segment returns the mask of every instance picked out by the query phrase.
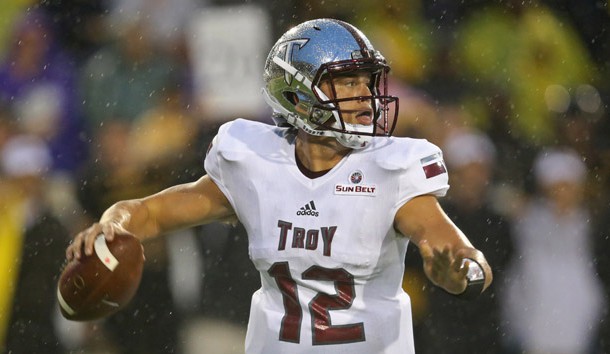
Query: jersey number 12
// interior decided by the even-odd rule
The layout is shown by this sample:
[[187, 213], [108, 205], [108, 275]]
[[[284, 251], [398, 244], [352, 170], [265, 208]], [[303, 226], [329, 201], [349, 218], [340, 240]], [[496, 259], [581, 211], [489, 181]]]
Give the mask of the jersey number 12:
[[[314, 265], [303, 272], [301, 276], [303, 280], [333, 281], [337, 294], [333, 295], [319, 293], [308, 303], [312, 321], [313, 332], [312, 345], [319, 345], [359, 342], [365, 340], [364, 326], [363, 322], [343, 325], [331, 325], [329, 310], [347, 309], [352, 305], [355, 295], [353, 275], [344, 269], [330, 269]], [[282, 294], [285, 313], [282, 319], [279, 336], [280, 340], [289, 342], [300, 343], [300, 331], [303, 314], [298, 298], [297, 284], [291, 276], [288, 262], [276, 262], [268, 269], [268, 274], [274, 278]]]

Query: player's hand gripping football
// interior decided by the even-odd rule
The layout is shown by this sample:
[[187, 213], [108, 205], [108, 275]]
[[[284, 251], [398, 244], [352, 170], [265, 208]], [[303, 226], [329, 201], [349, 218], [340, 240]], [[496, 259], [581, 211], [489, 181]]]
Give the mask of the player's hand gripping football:
[[448, 292], [454, 294], [460, 294], [466, 289], [467, 283], [468, 261], [462, 266], [463, 258], [469, 257], [469, 251], [477, 251], [474, 249], [461, 249], [455, 252], [447, 245], [442, 249], [436, 249], [429, 245], [427, 241], [422, 241], [419, 245], [419, 250], [423, 260], [424, 271], [428, 278], [436, 285], [443, 288]]
[[103, 234], [107, 242], [111, 242], [117, 234], [119, 234], [135, 236], [119, 224], [115, 222], [105, 222], [101, 223], [95, 223], [86, 229], [77, 234], [66, 250], [66, 259], [69, 261], [75, 258], [79, 259], [84, 255], [88, 256], [93, 254], [95, 240], [98, 235]]

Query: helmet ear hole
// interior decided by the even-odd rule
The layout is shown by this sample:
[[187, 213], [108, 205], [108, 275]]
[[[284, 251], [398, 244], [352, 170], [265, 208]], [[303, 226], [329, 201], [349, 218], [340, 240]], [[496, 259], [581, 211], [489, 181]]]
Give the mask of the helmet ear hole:
[[299, 99], [296, 93], [294, 92], [283, 92], [283, 97], [284, 95], [285, 99], [292, 103], [293, 105], [297, 105], [299, 101]]

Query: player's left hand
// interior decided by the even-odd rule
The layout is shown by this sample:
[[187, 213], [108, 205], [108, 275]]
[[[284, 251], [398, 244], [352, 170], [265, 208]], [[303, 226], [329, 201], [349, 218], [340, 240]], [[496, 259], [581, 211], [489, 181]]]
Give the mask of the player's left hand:
[[424, 272], [431, 282], [440, 287], [453, 294], [460, 294], [466, 289], [467, 283], [466, 277], [468, 269], [467, 264], [463, 265], [463, 258], [468, 257], [467, 250], [460, 250], [456, 252], [446, 245], [443, 249], [434, 248], [425, 240], [419, 243], [419, 250], [423, 260]]

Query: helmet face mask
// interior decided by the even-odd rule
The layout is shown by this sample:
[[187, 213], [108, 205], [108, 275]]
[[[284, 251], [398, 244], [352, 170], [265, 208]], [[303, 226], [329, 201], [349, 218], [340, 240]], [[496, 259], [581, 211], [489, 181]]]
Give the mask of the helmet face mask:
[[[312, 121], [327, 129], [342, 132], [350, 132], [349, 126], [358, 125], [347, 123], [343, 115], [351, 111], [339, 108], [339, 105], [345, 102], [358, 101], [370, 101], [369, 105], [372, 109], [373, 114], [373, 123], [370, 127], [369, 132], [361, 128], [352, 130], [359, 135], [371, 135], [369, 136], [382, 135], [389, 136], [391, 133], [395, 124], [395, 118], [390, 125], [388, 119], [390, 108], [390, 104], [398, 99], [380, 92], [380, 86], [383, 86], [385, 91], [386, 79], [389, 68], [385, 63], [381, 64], [378, 60], [351, 60], [346, 62], [332, 63], [329, 65], [323, 65], [317, 76], [322, 78], [314, 78], [314, 86], [320, 87], [323, 80], [327, 81], [331, 89], [333, 98], [329, 98], [324, 95], [320, 95], [318, 90], [313, 90], [320, 104], [313, 107], [320, 109], [330, 109], [335, 117], [339, 115], [339, 119], [335, 119], [333, 124], [327, 124], [328, 120], [326, 122]], [[371, 76], [369, 87], [370, 95], [362, 96], [342, 97], [338, 99], [334, 81], [339, 77], [348, 76], [360, 72], [368, 72]]]
[[[351, 148], [361, 148], [366, 146], [372, 136], [390, 136], [394, 128], [398, 111], [398, 99], [387, 94], [387, 76], [389, 68], [380, 53], [374, 50], [367, 38], [356, 28], [344, 22], [328, 19], [320, 19], [306, 22], [286, 32], [273, 47], [267, 59], [264, 77], [266, 85], [263, 91], [265, 99], [274, 110], [274, 120], [277, 125], [290, 125], [303, 130], [310, 135], [335, 137], [341, 144]], [[345, 76], [353, 75], [361, 72], [370, 73], [369, 96], [337, 97], [335, 79]], [[371, 125], [350, 124], [344, 118], [350, 112], [340, 107], [356, 101], [370, 101], [373, 115]], [[321, 87], [323, 82], [328, 83], [331, 92], [326, 96]]]

